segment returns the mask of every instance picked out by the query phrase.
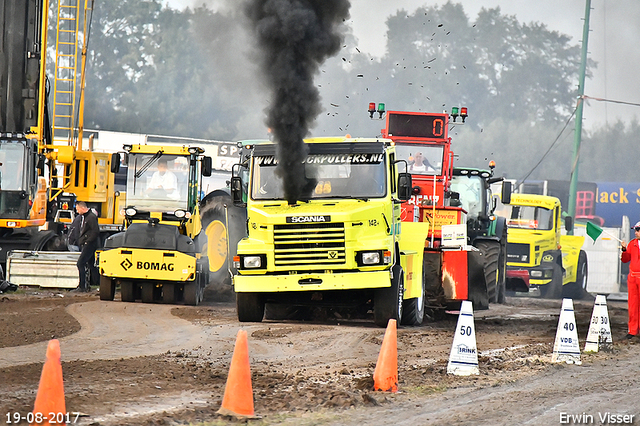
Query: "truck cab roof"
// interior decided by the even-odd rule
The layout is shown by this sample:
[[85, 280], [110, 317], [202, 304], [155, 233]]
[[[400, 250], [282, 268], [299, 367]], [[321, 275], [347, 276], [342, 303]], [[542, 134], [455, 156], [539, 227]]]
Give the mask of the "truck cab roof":
[[521, 194], [517, 193], [512, 195], [510, 205], [521, 205], [526, 206], [541, 207], [551, 209], [561, 205], [560, 200], [555, 197], [533, 194]]

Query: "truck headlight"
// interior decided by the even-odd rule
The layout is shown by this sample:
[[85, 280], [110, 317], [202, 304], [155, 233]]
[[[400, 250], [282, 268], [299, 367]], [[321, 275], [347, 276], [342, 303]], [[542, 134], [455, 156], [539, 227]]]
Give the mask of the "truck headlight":
[[357, 252], [356, 257], [356, 263], [360, 266], [383, 265], [390, 264], [392, 260], [391, 256], [391, 252], [387, 250], [378, 250], [374, 251], [365, 251]]
[[125, 209], [125, 215], [128, 217], [132, 217], [136, 215], [137, 214], [137, 210], [136, 209], [132, 207], [129, 207]]
[[533, 278], [542, 278], [543, 274], [543, 271], [537, 270], [534, 270], [530, 271], [530, 276]]
[[240, 256], [240, 262], [241, 269], [249, 269], [266, 268], [266, 255], [262, 254], [260, 255], [244, 255]]
[[363, 252], [362, 255], [362, 263], [365, 265], [371, 265], [380, 264], [380, 253], [376, 251], [377, 252]]

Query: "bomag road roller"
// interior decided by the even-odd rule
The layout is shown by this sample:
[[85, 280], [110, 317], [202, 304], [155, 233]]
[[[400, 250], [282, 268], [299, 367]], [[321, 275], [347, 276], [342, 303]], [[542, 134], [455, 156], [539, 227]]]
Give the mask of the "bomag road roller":
[[120, 163], [127, 167], [126, 207], [123, 216], [125, 231], [110, 236], [105, 242], [104, 249], [97, 252], [96, 260], [100, 273], [100, 299], [105, 300], [114, 300], [116, 287], [120, 287], [122, 301], [131, 301], [175, 303], [181, 301], [189, 305], [197, 305], [203, 298], [204, 288], [209, 282], [210, 271], [214, 272], [226, 268], [227, 248], [226, 227], [221, 219], [202, 223], [199, 208], [202, 176], [211, 176], [212, 158], [203, 155], [203, 148], [180, 146], [124, 145], [124, 153], [112, 154], [112, 172], [118, 172]]

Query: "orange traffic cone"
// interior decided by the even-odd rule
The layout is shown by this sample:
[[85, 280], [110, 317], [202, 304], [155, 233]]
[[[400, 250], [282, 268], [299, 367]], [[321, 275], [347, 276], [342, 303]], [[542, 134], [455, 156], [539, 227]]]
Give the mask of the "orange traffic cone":
[[[48, 420], [52, 418], [55, 420], [62, 416], [64, 417], [66, 412], [62, 373], [60, 344], [57, 338], [49, 341], [46, 353], [46, 361], [43, 367], [38, 390], [34, 406], [34, 421], [31, 425], [49, 425]], [[55, 417], [51, 417], [51, 413], [55, 413]]]
[[236, 342], [227, 380], [223, 399], [221, 407], [217, 413], [220, 414], [244, 419], [249, 418], [257, 418], [254, 414], [254, 408], [249, 358], [247, 336], [247, 332], [243, 330], [239, 330], [237, 336]]
[[397, 352], [397, 335], [396, 320], [390, 319], [388, 323], [374, 373], [373, 377], [374, 381], [374, 390], [397, 392], [398, 388], [398, 375]]

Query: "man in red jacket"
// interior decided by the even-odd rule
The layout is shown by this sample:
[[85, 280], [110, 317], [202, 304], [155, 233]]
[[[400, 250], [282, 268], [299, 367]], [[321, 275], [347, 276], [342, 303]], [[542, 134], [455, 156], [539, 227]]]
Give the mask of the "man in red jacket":
[[621, 260], [624, 264], [630, 262], [629, 268], [629, 272], [627, 280], [628, 294], [628, 333], [626, 338], [629, 339], [640, 335], [640, 248], [639, 244], [640, 234], [640, 221], [634, 224], [635, 238], [628, 243], [622, 242], [622, 251]]

